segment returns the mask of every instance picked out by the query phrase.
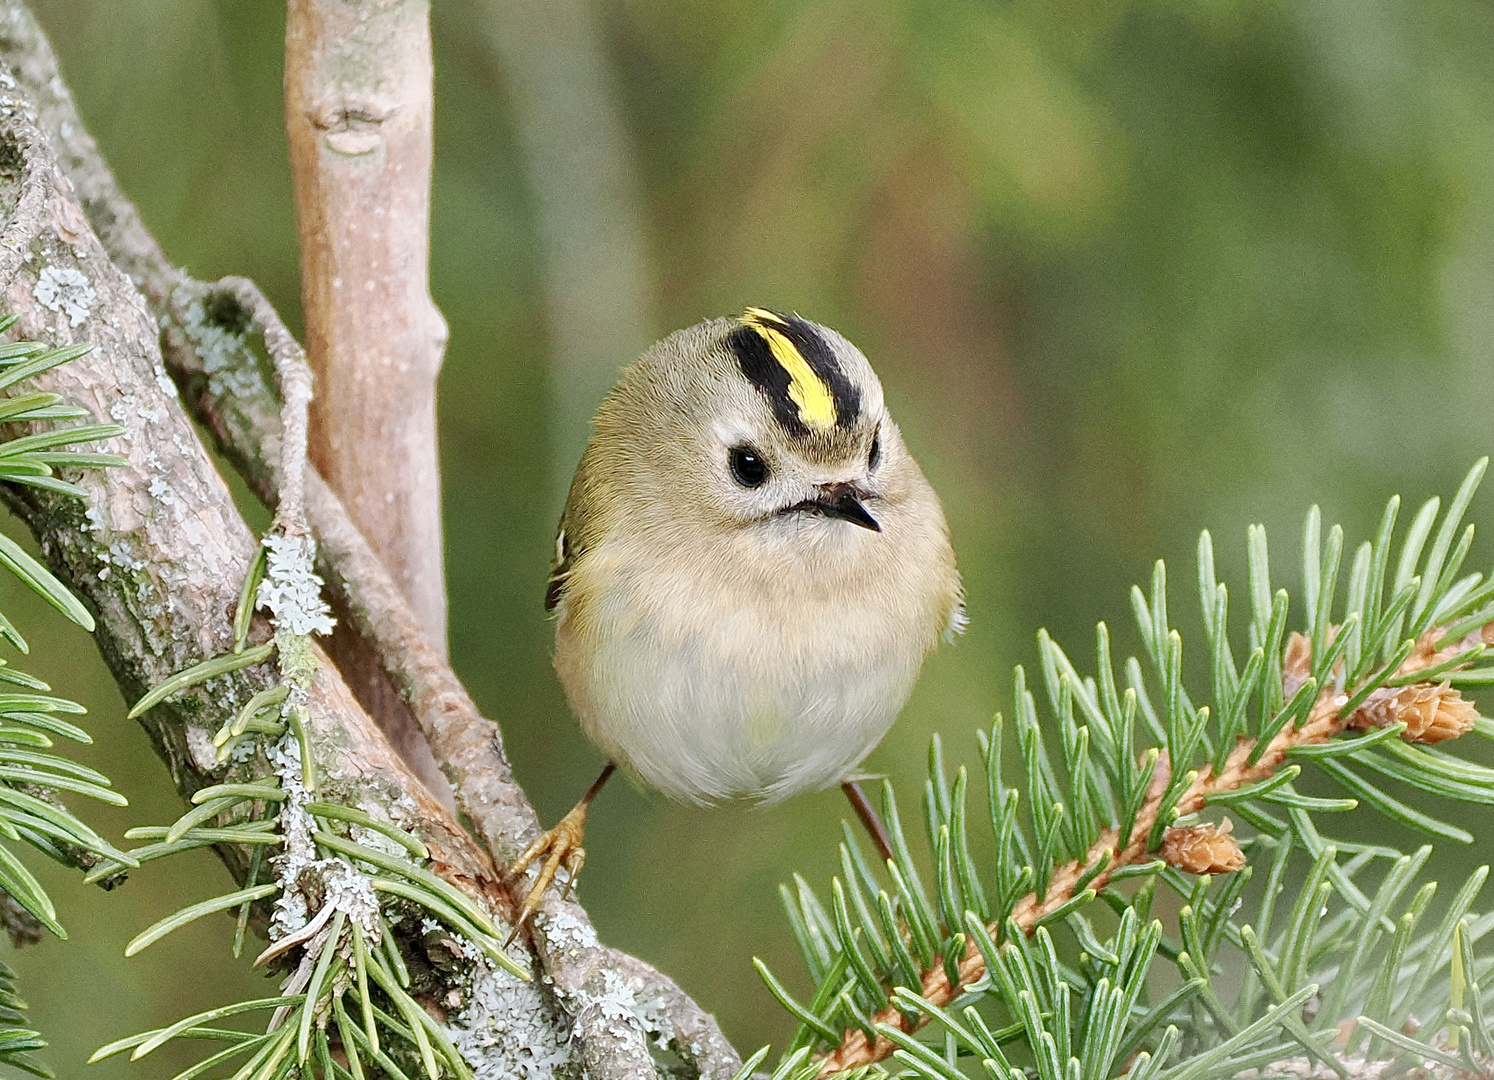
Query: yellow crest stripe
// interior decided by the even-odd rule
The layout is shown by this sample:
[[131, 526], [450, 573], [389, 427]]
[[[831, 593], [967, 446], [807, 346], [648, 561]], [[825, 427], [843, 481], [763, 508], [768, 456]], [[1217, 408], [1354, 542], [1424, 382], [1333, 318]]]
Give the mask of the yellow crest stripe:
[[788, 395], [797, 407], [801, 419], [807, 426], [821, 430], [830, 430], [837, 423], [837, 407], [831, 387], [812, 367], [789, 338], [776, 327], [788, 325], [775, 313], [758, 307], [749, 307], [743, 315], [743, 321], [766, 341], [774, 359], [790, 376]]

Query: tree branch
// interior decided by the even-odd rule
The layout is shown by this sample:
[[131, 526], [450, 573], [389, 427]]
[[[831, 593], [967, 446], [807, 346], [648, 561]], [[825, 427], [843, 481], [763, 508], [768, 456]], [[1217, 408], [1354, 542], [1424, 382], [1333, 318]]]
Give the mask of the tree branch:
[[320, 387], [312, 411], [312, 459], [397, 582], [435, 647], [445, 654], [446, 628], [435, 395], [447, 330], [427, 290], [429, 199], [432, 162], [433, 75], [428, 0], [349, 4], [341, 0], [290, 0], [287, 9], [285, 80], [286, 125], [296, 198], [307, 353]]
[[[340, 0], [290, 0], [286, 8], [285, 115], [295, 193], [308, 358], [319, 388], [311, 409], [310, 454], [376, 550], [443, 656], [447, 646], [435, 394], [447, 329], [427, 290], [428, 230], [432, 145], [432, 67], [428, 2], [417, 0], [350, 5]], [[408, 710], [381, 674], [370, 650], [342, 620], [327, 645], [358, 697], [433, 792], [450, 806], [450, 791]]]

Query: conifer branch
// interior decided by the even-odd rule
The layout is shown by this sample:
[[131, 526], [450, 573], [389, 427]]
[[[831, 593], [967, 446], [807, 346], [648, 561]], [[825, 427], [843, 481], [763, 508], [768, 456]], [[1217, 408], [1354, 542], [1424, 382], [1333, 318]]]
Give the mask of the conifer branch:
[[[1236, 674], [1225, 631], [1226, 590], [1214, 582], [1212, 545], [1206, 533], [1200, 540], [1200, 592], [1214, 655], [1217, 747], [1209, 738], [1210, 713], [1189, 704], [1181, 679], [1181, 638], [1167, 628], [1165, 572], [1159, 562], [1151, 595], [1132, 594], [1145, 645], [1163, 684], [1164, 703], [1154, 716], [1133, 660], [1123, 709], [1109, 670], [1108, 633], [1099, 627], [1100, 681], [1080, 680], [1055, 643], [1040, 634], [1048, 693], [1059, 716], [1070, 788], [1068, 806], [1060, 801], [1020, 667], [1017, 682], [1018, 732], [1030, 786], [1025, 791], [1038, 847], [1010, 839], [1016, 791], [999, 792], [1000, 717], [985, 748], [992, 786], [992, 815], [1006, 860], [1027, 861], [1037, 883], [1012, 903], [988, 905], [978, 880], [955, 869], [969, 864], [963, 838], [964, 772], [953, 796], [944, 785], [937, 740], [928, 797], [939, 901], [930, 905], [903, 848], [888, 865], [903, 906], [902, 922], [881, 921], [888, 947], [911, 960], [917, 955], [918, 1009], [897, 998], [845, 1031], [838, 1045], [820, 1060], [821, 1076], [863, 1067], [909, 1049], [903, 1041], [971, 987], [990, 980], [990, 951], [981, 944], [1030, 935], [1072, 914], [1127, 871], [1153, 872], [1159, 857], [1198, 874], [1238, 871], [1246, 862], [1227, 826], [1173, 824], [1220, 802], [1261, 820], [1257, 801], [1276, 800], [1292, 809], [1294, 830], [1314, 834], [1306, 809], [1351, 809], [1355, 800], [1316, 800], [1291, 791], [1295, 757], [1317, 757], [1329, 777], [1383, 811], [1459, 840], [1469, 836], [1389, 798], [1332, 760], [1339, 755], [1450, 797], [1489, 802], [1486, 771], [1463, 776], [1439, 759], [1382, 759], [1365, 753], [1375, 743], [1432, 744], [1459, 737], [1482, 721], [1452, 681], [1484, 682], [1489, 669], [1469, 671], [1494, 638], [1487, 601], [1494, 589], [1477, 574], [1454, 583], [1472, 536], [1471, 526], [1455, 550], [1451, 540], [1487, 462], [1470, 472], [1432, 544], [1420, 576], [1415, 574], [1441, 503], [1430, 501], [1411, 527], [1394, 580], [1387, 580], [1388, 551], [1398, 500], [1391, 500], [1379, 538], [1356, 555], [1346, 622], [1330, 624], [1343, 534], [1335, 527], [1325, 545], [1314, 507], [1304, 538], [1307, 632], [1285, 634], [1286, 591], [1270, 595], [1263, 532], [1252, 529], [1253, 656], [1243, 675]], [[882, 982], [865, 962], [848, 918], [838, 931], [843, 956], [871, 1000], [888, 998]], [[1091, 823], [1104, 802], [1094, 785], [1116, 783], [1142, 793], [1132, 812], [1106, 826]], [[1139, 707], [1161, 745], [1142, 754], [1131, 751], [1130, 725]], [[1241, 733], [1245, 700], [1258, 690], [1262, 717], [1254, 733]], [[1328, 877], [1363, 908], [1369, 902], [1331, 862]], [[868, 872], [846, 862], [846, 876], [874, 892]], [[1000, 866], [1001, 887], [1022, 879], [1011, 866]], [[823, 1025], [823, 1010], [808, 1009], [804, 1024]], [[979, 921], [971, 910], [987, 906], [999, 917]], [[1055, 863], [1048, 853], [1066, 850], [1073, 858]], [[801, 909], [819, 908], [801, 889]], [[1263, 656], [1272, 657], [1273, 670], [1262, 676]], [[1181, 755], [1186, 773], [1174, 771], [1175, 755]], [[1448, 623], [1432, 624], [1436, 613], [1447, 612]], [[834, 980], [817, 975], [823, 993]], [[1385, 586], [1392, 598], [1378, 607]]]
[[[1383, 727], [1400, 722], [1396, 705], [1402, 695], [1376, 689], [1350, 713], [1343, 713], [1346, 696], [1332, 685], [1319, 693], [1305, 723], [1298, 727], [1287, 726], [1276, 734], [1252, 764], [1256, 741], [1242, 736], [1217, 775], [1207, 764], [1176, 802], [1178, 818], [1201, 811], [1212, 797], [1270, 779], [1286, 761], [1291, 750], [1324, 744], [1354, 727]], [[1127, 842], [1122, 846], [1117, 829], [1105, 829], [1083, 857], [1056, 868], [1044, 896], [1029, 893], [1017, 903], [1010, 917], [1017, 927], [1030, 935], [1043, 920], [1075, 899], [1077, 884], [1098, 861], [1107, 859], [1108, 867], [1088, 877], [1085, 886], [1097, 892], [1108, 884], [1116, 870], [1144, 862], [1158, 851], [1149, 839], [1173, 777], [1166, 749], [1157, 758], [1145, 798]], [[972, 940], [958, 963], [958, 979], [952, 982], [943, 963], [922, 974], [921, 997], [938, 1007], [950, 1003], [962, 989], [986, 975], [985, 957]], [[882, 1061], [899, 1047], [884, 1035], [870, 1041], [863, 1030], [847, 1030], [840, 1046], [823, 1059], [822, 1076]], [[1441, 628], [1430, 629], [1423, 638], [1423, 650], [1406, 661], [1396, 672], [1404, 676], [1435, 667], [1451, 656], [1459, 655], [1469, 643], [1494, 637], [1493, 622], [1454, 645], [1437, 651], [1429, 646], [1440, 637]], [[909, 1033], [929, 1022], [926, 1013], [913, 1023], [894, 1005], [875, 1015], [874, 1021]], [[1414, 683], [1412, 688], [1457, 695], [1444, 684]], [[987, 931], [999, 938], [1001, 926], [991, 925]], [[1292, 671], [1284, 672], [1284, 681], [1291, 686]]]

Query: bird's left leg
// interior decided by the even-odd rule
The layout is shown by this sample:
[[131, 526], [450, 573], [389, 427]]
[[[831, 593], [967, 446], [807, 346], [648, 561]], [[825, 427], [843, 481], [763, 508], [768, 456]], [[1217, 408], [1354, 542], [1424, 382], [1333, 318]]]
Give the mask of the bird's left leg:
[[544, 892], [550, 886], [562, 864], [567, 872], [567, 880], [562, 897], [568, 896], [585, 862], [585, 851], [582, 844], [588, 807], [617, 767], [609, 762], [578, 803], [552, 828], [541, 834], [505, 871], [505, 880], [514, 881], [541, 855], [546, 855], [537, 878], [524, 899], [508, 940], [510, 944], [542, 901]]

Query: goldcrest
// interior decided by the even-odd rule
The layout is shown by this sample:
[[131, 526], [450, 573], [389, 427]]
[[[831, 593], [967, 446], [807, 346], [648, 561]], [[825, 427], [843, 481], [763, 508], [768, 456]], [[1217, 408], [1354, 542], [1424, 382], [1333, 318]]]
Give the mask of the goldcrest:
[[864, 355], [838, 333], [795, 316], [751, 307], [741, 319], [710, 320], [666, 337], [626, 370], [601, 407], [563, 512], [547, 599], [556, 627], [555, 668], [585, 732], [614, 762], [672, 798], [698, 803], [743, 797], [769, 802], [843, 781], [878, 744], [907, 700], [927, 654], [964, 624], [961, 586], [941, 506], [887, 411], [881, 385]]
[[[617, 764], [672, 798], [699, 804], [742, 797], [768, 803], [845, 781], [882, 738], [904, 705], [929, 652], [965, 625], [961, 586], [941, 506], [886, 410], [881, 385], [864, 355], [837, 332], [795, 316], [751, 307], [740, 319], [709, 320], [664, 338], [627, 370], [601, 406], [562, 515], [546, 600], [556, 625], [555, 668], [584, 731], [611, 760], [579, 804], [511, 864], [510, 878], [545, 856], [514, 925], [517, 933], [563, 865], [567, 892], [584, 864], [583, 834], [587, 808]], [[846, 789], [880, 846], [886, 842], [858, 787]]]

